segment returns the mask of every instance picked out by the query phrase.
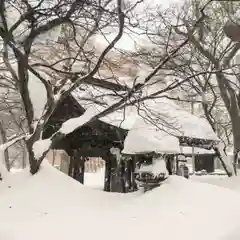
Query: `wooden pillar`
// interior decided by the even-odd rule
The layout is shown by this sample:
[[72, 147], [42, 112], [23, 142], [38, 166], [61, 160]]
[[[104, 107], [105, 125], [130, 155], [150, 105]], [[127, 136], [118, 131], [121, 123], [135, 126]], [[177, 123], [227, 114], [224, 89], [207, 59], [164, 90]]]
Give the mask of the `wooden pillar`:
[[80, 162], [79, 155], [77, 150], [74, 150], [73, 159], [73, 178], [79, 181], [80, 171]]
[[108, 154], [107, 156], [106, 154], [105, 159], [105, 170], [104, 185], [104, 191], [110, 192], [111, 184], [111, 159]]
[[79, 162], [80, 162], [79, 166], [80, 164], [79, 169], [79, 182], [83, 184], [84, 184], [84, 180], [85, 166], [85, 157], [83, 157], [79, 156]]
[[132, 187], [132, 191], [136, 191], [138, 189], [137, 186], [135, 179], [136, 164], [138, 160], [138, 156], [133, 156], [131, 162], [131, 175], [132, 179], [131, 182]]
[[63, 150], [60, 154], [61, 162], [60, 167], [60, 171], [66, 174], [68, 174], [69, 170], [70, 158], [68, 154], [64, 151]]
[[84, 180], [85, 166], [85, 157], [81, 156], [80, 151], [78, 150], [74, 150], [73, 159], [73, 178], [80, 182], [80, 183], [84, 184]]
[[68, 154], [70, 158], [70, 162], [68, 171], [68, 175], [72, 177], [73, 177], [73, 172], [74, 162], [74, 158], [73, 151], [70, 152], [69, 150]]
[[111, 163], [110, 174], [109, 172], [110, 176], [110, 191], [113, 192], [122, 192], [120, 181], [120, 177], [118, 165], [116, 157], [114, 155], [110, 154], [109, 158]]
[[126, 189], [125, 178], [125, 172], [126, 174], [125, 167], [125, 162], [126, 161], [122, 160], [120, 162], [120, 182], [122, 191], [120, 192], [125, 193], [126, 193]]
[[179, 155], [176, 155], [176, 175], [178, 175], [179, 169], [179, 159], [178, 161]]
[[172, 175], [173, 173], [172, 166], [173, 160], [173, 156], [171, 155], [167, 155], [166, 158], [166, 167], [169, 173], [169, 175]]
[[132, 183], [132, 174], [133, 176], [132, 167], [132, 160], [133, 159], [127, 161], [127, 179], [128, 187], [128, 191], [132, 191], [133, 186]]

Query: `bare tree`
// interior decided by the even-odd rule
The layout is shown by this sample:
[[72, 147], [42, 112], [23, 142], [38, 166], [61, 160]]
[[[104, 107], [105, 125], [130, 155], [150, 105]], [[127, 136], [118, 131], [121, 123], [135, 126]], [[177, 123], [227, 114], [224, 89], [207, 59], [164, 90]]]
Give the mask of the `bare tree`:
[[[199, 54], [210, 66], [211, 70], [216, 71], [214, 75], [219, 88], [220, 94], [230, 117], [231, 121], [233, 137], [234, 151], [235, 155], [234, 168], [236, 173], [237, 157], [240, 147], [240, 133], [238, 125], [239, 123], [239, 105], [240, 101], [239, 88], [239, 68], [238, 64], [235, 64], [233, 60], [240, 48], [240, 43], [233, 42], [225, 37], [223, 29], [229, 15], [228, 8], [226, 9], [223, 4], [215, 3], [214, 9], [209, 9], [207, 13], [209, 20], [213, 23], [208, 25], [208, 28], [203, 22], [199, 29], [202, 33], [197, 36], [192, 34], [189, 30], [191, 24], [189, 20], [183, 20], [185, 31], [175, 27], [175, 32], [183, 36], [188, 36], [192, 45], [198, 55]], [[231, 4], [236, 12], [239, 7], [239, 3], [235, 3], [234, 7], [232, 2]], [[198, 4], [196, 0], [195, 5]]]
[[[0, 128], [1, 136], [1, 143], [6, 143], [13, 135], [17, 136], [26, 133], [26, 123], [20, 96], [14, 83], [4, 67], [0, 72], [1, 72], [0, 76], [1, 80], [0, 87], [0, 112], [1, 124]], [[5, 164], [8, 171], [15, 165], [19, 165], [19, 161], [24, 161], [23, 152], [25, 148], [25, 144], [24, 141], [20, 141], [10, 148], [5, 150]]]
[[[237, 156], [240, 149], [239, 112], [240, 95], [239, 92], [239, 64], [234, 60], [240, 48], [240, 43], [231, 41], [224, 33], [224, 27], [226, 23], [239, 8], [239, 2], [222, 2], [212, 1], [205, 10], [206, 20], [198, 24], [197, 31], [193, 32], [192, 27], [196, 22], [201, 11], [199, 11], [207, 1], [199, 1], [195, 0], [185, 4], [181, 12], [169, 9], [164, 12], [160, 10], [156, 13], [156, 17], [162, 21], [155, 26], [156, 31], [148, 32], [148, 37], [155, 46], [151, 51], [144, 55], [144, 51], [140, 52], [140, 56], [147, 58], [148, 63], [154, 66], [162, 54], [170, 48], [174, 48], [183, 38], [189, 38], [189, 43], [183, 47], [176, 57], [171, 59], [165, 67], [164, 74], [170, 77], [169, 81], [173, 81], [173, 79], [185, 79], [190, 76], [192, 76], [188, 81], [181, 85], [178, 91], [173, 92], [176, 96], [176, 100], [189, 102], [193, 101], [189, 95], [190, 90], [193, 94], [198, 96], [197, 102], [202, 106], [203, 113], [215, 131], [219, 131], [219, 135], [223, 137], [223, 141], [227, 144], [231, 143], [231, 135], [232, 133], [235, 157], [234, 167], [236, 172]], [[174, 24], [169, 20], [174, 18], [176, 20]], [[160, 47], [157, 50], [156, 46]]]
[[[7, 142], [7, 139], [6, 132], [3, 126], [2, 122], [0, 122], [0, 131], [1, 143], [3, 144]], [[10, 162], [9, 158], [8, 149], [5, 149], [4, 153], [5, 163], [6, 166], [8, 171], [10, 171]]]
[[[144, 88], [157, 82], [152, 81], [153, 77], [189, 42], [188, 37], [182, 39], [177, 46], [168, 51], [141, 83], [137, 83], [137, 75], [131, 88], [95, 77], [102, 65], [107, 63], [106, 57], [120, 39], [127, 24], [125, 20], [130, 19], [129, 15], [137, 4], [124, 5], [122, 0], [112, 1], [80, 1], [76, 0], [52, 2], [42, 0], [34, 4], [27, 1], [17, 1], [5, 0], [0, 3], [0, 10], [1, 24], [0, 33], [3, 43], [3, 55], [4, 65], [14, 82], [21, 97], [27, 122], [27, 133], [24, 137], [27, 147], [31, 173], [35, 174], [39, 169], [41, 163], [50, 148], [65, 135], [84, 124], [97, 119], [126, 106], [136, 104], [147, 99], [156, 98], [161, 94], [177, 87], [187, 80], [172, 82], [149, 95], [145, 96], [141, 94]], [[83, 117], [78, 118], [78, 124], [69, 130], [61, 128], [49, 139], [41, 141], [41, 134], [44, 128], [56, 107], [73, 91], [83, 83], [86, 83], [115, 91], [120, 88], [123, 92], [120, 96], [120, 100], [101, 112], [88, 115], [87, 111]], [[96, 55], [96, 49], [92, 48], [91, 41], [92, 37], [99, 33], [103, 33], [106, 28], [118, 30], [115, 37], [102, 52]], [[32, 96], [30, 84], [32, 80], [40, 82], [44, 88], [46, 96], [45, 106], [40, 115], [36, 114]], [[204, 21], [205, 16], [202, 11], [209, 5], [205, 4], [201, 10], [200, 16], [192, 26], [191, 32], [193, 33], [200, 22]], [[43, 41], [51, 33], [55, 34], [57, 29], [60, 33], [55, 41]], [[44, 147], [38, 155], [34, 150], [36, 143], [40, 144], [44, 143]], [[13, 21], [10, 11], [15, 8], [19, 14], [17, 19]], [[10, 20], [14, 23], [9, 24]], [[66, 121], [63, 125], [67, 125]]]
[[[103, 59], [110, 49], [112, 49], [122, 34], [124, 25], [124, 14], [122, 11], [122, 2], [119, 0], [116, 7], [107, 7], [111, 1], [102, 3], [82, 1], [61, 1], [47, 6], [48, 1], [40, 1], [36, 4], [31, 4], [27, 1], [1, 1], [0, 12], [2, 22], [0, 34], [3, 41], [3, 59], [5, 64], [20, 93], [26, 115], [29, 138], [26, 140], [32, 174], [38, 170], [39, 166], [38, 162], [35, 158], [33, 150], [33, 145], [35, 141], [39, 139], [44, 126], [56, 107], [71, 91], [77, 87], [80, 82], [90, 78], [96, 73]], [[61, 89], [65, 82], [63, 82], [56, 94], [60, 95], [57, 102], [54, 95], [52, 83], [45, 78], [33, 67], [31, 62], [35, 59], [34, 54], [36, 50], [35, 44], [40, 38], [40, 44], [36, 45], [41, 48], [41, 35], [59, 27], [63, 26], [67, 24], [71, 26], [73, 34], [78, 26], [83, 29], [87, 25], [87, 41], [89, 36], [99, 30], [101, 26], [106, 24], [110, 20], [114, 23], [119, 23], [119, 33], [112, 43], [104, 51], [94, 67], [84, 77], [80, 78], [81, 71], [71, 73], [66, 77], [75, 81], [67, 90]], [[34, 108], [29, 87], [29, 83], [31, 75], [35, 77], [44, 85], [47, 96], [47, 100], [44, 112], [40, 119], [34, 119]], [[9, 27], [9, 23], [12, 17], [8, 11], [18, 8], [15, 14], [20, 13], [18, 19]], [[16, 59], [17, 67], [14, 67], [12, 59]], [[78, 47], [80, 52], [83, 45]], [[19, 37], [20, 33], [25, 37]], [[45, 51], [47, 51], [46, 43], [45, 46]], [[94, 12], [96, 15], [92, 19]], [[79, 42], [75, 39], [77, 44]], [[28, 30], [27, 34], [24, 33]]]

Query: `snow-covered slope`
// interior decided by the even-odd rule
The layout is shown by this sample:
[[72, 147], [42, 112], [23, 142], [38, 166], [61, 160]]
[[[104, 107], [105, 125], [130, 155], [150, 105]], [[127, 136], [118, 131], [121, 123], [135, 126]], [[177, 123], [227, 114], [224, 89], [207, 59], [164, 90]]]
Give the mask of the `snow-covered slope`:
[[101, 239], [109, 240], [136, 239], [141, 240], [145, 239], [192, 240], [240, 240], [239, 222], [240, 212], [238, 208], [240, 198], [238, 193], [231, 190], [207, 184], [195, 182], [179, 177], [173, 176], [159, 188], [145, 194], [137, 193], [127, 195], [97, 191], [87, 188], [45, 163], [37, 175], [32, 176], [27, 172], [18, 173], [4, 183], [0, 183], [0, 211], [1, 215], [0, 226], [0, 240], [53, 240], [86, 239], [90, 240]]
[[235, 176], [230, 178], [226, 175], [220, 176], [202, 175], [204, 176], [192, 176], [191, 178], [195, 181], [201, 182], [203, 183], [207, 183], [222, 187], [234, 190], [240, 192], [240, 178], [239, 176]]

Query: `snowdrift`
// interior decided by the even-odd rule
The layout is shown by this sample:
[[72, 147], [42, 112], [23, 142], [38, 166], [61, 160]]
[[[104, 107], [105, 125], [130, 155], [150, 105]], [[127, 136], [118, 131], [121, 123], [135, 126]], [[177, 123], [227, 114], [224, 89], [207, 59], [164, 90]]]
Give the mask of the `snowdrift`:
[[204, 176], [195, 176], [194, 175], [193, 180], [204, 183], [208, 183], [214, 185], [238, 191], [240, 192], [240, 177], [238, 176], [234, 176], [230, 178], [224, 175], [220, 177], [221, 176], [202, 175]]
[[240, 194], [231, 190], [203, 183], [199, 183], [174, 176], [169, 179], [159, 188], [144, 194], [139, 192], [127, 195], [97, 191], [85, 187], [52, 167], [45, 162], [39, 173], [32, 177], [26, 172], [16, 174], [11, 178], [7, 179], [5, 183], [0, 183], [0, 211], [1, 215], [0, 226], [0, 240], [54, 240], [84, 239], [93, 240], [98, 239], [111, 240], [134, 239], [143, 240], [152, 238], [174, 240], [240, 240], [239, 225], [240, 212], [238, 208]]

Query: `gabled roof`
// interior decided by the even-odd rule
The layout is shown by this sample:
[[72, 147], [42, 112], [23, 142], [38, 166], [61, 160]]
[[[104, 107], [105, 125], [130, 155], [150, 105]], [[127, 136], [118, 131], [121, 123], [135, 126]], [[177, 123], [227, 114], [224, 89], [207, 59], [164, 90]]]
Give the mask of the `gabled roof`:
[[[206, 120], [193, 115], [183, 109], [171, 100], [167, 99], [163, 96], [158, 96], [158, 98], [145, 100], [145, 101], [133, 106], [129, 106], [121, 110], [116, 111], [100, 119], [102, 121], [107, 123], [124, 129], [131, 130], [133, 129], [134, 125], [139, 118], [145, 119], [145, 121], [156, 129], [166, 132], [174, 136], [179, 137], [183, 136], [193, 138], [215, 141], [219, 141], [218, 137]], [[82, 107], [86, 109], [92, 106], [100, 112], [107, 108], [121, 99], [121, 92], [116, 93], [116, 92], [98, 87], [94, 87], [89, 85], [81, 85], [81, 90], [80, 88], [74, 91], [72, 95]], [[147, 92], [143, 94], [148, 94]]]

